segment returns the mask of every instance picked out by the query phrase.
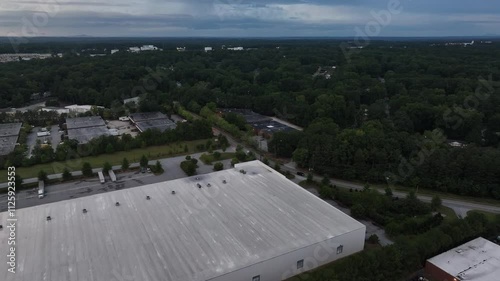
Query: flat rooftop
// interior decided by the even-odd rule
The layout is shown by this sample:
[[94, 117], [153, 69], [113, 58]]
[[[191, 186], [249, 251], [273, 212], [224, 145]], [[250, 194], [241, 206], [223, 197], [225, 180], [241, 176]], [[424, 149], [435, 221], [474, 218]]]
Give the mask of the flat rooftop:
[[78, 140], [79, 143], [82, 144], [88, 143], [91, 140], [98, 137], [111, 135], [111, 132], [104, 126], [100, 126], [98, 127], [92, 127], [80, 128], [68, 130], [68, 138], [71, 139]]
[[[175, 281], [204, 281], [343, 234], [366, 227], [258, 161], [237, 164], [233, 169], [91, 196], [32, 207], [17, 210], [17, 274], [7, 273], [7, 255], [0, 255], [0, 280], [12, 281], [43, 280], [58, 281], [108, 280]], [[5, 227], [0, 233], [0, 247], [6, 250], [8, 233]], [[5, 226], [8, 213], [0, 213], [0, 220]], [[50, 214], [52, 221], [45, 220]], [[240, 173], [242, 168], [247, 174]], [[89, 212], [83, 213], [85, 207]]]
[[432, 258], [427, 261], [433, 264], [449, 274], [457, 278], [457, 280], [478, 281], [488, 281], [499, 280], [500, 272], [500, 246], [483, 238], [480, 237]]
[[5, 124], [0, 124], [0, 156], [4, 156], [9, 154], [14, 151], [19, 135], [21, 127], [22, 127], [22, 123], [3, 123]]
[[136, 124], [137, 128], [142, 132], [143, 132], [149, 129], [157, 129], [163, 132], [164, 131], [171, 129], [175, 129], [176, 128], [176, 124], [172, 121], [169, 119], [157, 119], [155, 120], [150, 120], [138, 122]]
[[22, 123], [2, 123], [4, 124], [0, 124], [0, 137], [13, 136], [18, 136], [20, 132], [21, 126], [22, 128]]
[[133, 122], [138, 122], [150, 120], [163, 119], [167, 119], [168, 121], [168, 117], [164, 114], [160, 112], [146, 112], [142, 113], [134, 113], [130, 115], [130, 119], [131, 118]]
[[105, 126], [105, 123], [103, 119], [99, 116], [90, 116], [92, 117], [88, 117], [68, 118], [66, 120], [66, 125], [68, 130], [72, 129], [83, 128], [92, 127]]
[[18, 138], [18, 136], [6, 136], [4, 137], [0, 137], [0, 156], [4, 156], [9, 154], [15, 150], [15, 148]]

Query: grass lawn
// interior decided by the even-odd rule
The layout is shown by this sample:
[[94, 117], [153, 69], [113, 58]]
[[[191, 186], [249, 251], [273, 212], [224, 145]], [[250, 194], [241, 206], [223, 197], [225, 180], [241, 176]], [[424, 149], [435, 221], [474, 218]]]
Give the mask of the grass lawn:
[[220, 161], [234, 158], [236, 154], [234, 153], [229, 153], [223, 152], [225, 153], [221, 153], [221, 155], [219, 159], [215, 159], [213, 154], [209, 154], [205, 153], [204, 154], [200, 156], [200, 160], [204, 163], [209, 165], [215, 163], [213, 162], [218, 162]]
[[450, 208], [445, 206], [441, 206], [438, 210], [444, 217], [445, 215], [445, 220], [454, 220], [458, 218], [456, 214], [453, 209]]
[[[180, 155], [189, 154], [196, 152], [196, 145], [205, 144], [208, 139], [204, 140], [201, 140], [175, 143], [167, 145], [143, 148], [128, 151], [124, 151], [96, 156], [80, 158], [63, 162], [54, 162], [45, 164], [41, 164], [30, 167], [24, 167], [16, 168], [16, 173], [24, 179], [37, 177], [40, 170], [44, 170], [48, 174], [62, 173], [65, 167], [66, 168], [71, 171], [76, 171], [81, 170], [82, 164], [85, 162], [89, 162], [93, 168], [102, 167], [103, 163], [107, 161], [112, 165], [121, 165], [123, 158], [127, 158], [130, 163], [139, 162], [140, 158], [145, 155], [151, 160], [176, 156]], [[0, 178], [0, 182], [7, 182], [7, 173], [5, 169]], [[188, 152], [184, 152], [184, 145], [188, 146]]]
[[467, 214], [472, 213], [479, 213], [485, 215], [487, 219], [491, 221], [495, 221], [497, 216], [500, 216], [500, 215], [484, 211], [476, 210], [472, 210], [468, 212], [467, 213]]

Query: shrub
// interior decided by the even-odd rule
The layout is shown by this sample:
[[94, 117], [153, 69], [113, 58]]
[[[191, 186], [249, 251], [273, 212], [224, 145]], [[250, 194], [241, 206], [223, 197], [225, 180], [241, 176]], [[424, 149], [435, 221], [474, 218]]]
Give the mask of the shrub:
[[187, 174], [185, 175], [191, 176], [195, 174], [196, 174], [196, 170], [197, 166], [192, 161], [188, 160], [184, 161], [182, 161], [180, 165], [181, 169]]
[[214, 164], [214, 171], [219, 171], [223, 170], [224, 166], [223, 163], [219, 162], [218, 162]]

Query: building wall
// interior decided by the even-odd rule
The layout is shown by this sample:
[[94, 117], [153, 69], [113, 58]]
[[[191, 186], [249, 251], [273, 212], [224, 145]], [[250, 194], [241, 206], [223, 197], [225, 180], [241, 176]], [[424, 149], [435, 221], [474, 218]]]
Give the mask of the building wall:
[[[350, 255], [363, 250], [365, 240], [366, 228], [364, 227], [359, 229], [325, 241], [320, 243], [305, 247], [283, 255], [249, 266], [245, 268], [216, 277], [206, 281], [252, 281], [253, 277], [260, 275], [260, 281], [274, 281], [285, 280], [293, 276]], [[303, 259], [303, 269], [297, 269], [297, 262]], [[337, 255], [337, 249], [339, 245], [343, 246], [343, 252]]]
[[454, 277], [428, 261], [427, 260], [425, 267], [425, 271], [427, 279], [428, 278], [432, 281], [455, 281]]

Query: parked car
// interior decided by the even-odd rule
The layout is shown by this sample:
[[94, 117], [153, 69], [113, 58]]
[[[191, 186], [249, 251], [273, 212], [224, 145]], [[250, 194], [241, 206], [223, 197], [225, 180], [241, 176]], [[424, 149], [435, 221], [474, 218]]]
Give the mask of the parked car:
[[299, 171], [298, 173], [297, 171], [297, 175], [301, 176], [305, 176], [305, 174], [304, 173]]

